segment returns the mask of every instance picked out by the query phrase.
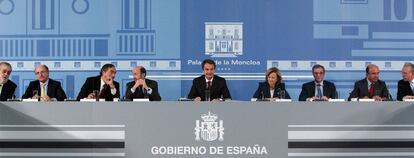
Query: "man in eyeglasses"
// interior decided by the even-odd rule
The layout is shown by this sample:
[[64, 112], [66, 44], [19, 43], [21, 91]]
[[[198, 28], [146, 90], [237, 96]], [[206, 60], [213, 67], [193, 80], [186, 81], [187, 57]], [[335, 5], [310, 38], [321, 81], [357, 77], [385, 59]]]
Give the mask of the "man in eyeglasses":
[[6, 100], [14, 97], [15, 90], [17, 86], [15, 83], [10, 80], [9, 79], [10, 75], [12, 71], [12, 66], [7, 62], [0, 62], [0, 100], [3, 101], [8, 101]]

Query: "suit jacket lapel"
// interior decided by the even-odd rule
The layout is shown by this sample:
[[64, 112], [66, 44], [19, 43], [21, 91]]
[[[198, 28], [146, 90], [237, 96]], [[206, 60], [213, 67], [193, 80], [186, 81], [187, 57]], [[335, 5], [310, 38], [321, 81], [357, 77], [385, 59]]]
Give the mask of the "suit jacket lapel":
[[410, 93], [410, 95], [413, 95], [414, 93], [413, 88], [412, 90], [411, 85], [409, 81], [404, 81], [404, 85], [405, 83], [404, 87], [407, 87], [407, 89]]
[[[214, 95], [217, 90], [218, 82], [217, 77], [214, 76], [213, 79], [210, 91], [211, 96], [214, 96], [213, 93]], [[207, 87], [207, 83], [205, 82], [204, 81], [205, 87]]]
[[153, 86], [151, 82], [147, 79], [145, 79], [145, 82], [149, 88], [152, 88]]
[[310, 97], [312, 97], [316, 95], [315, 92], [315, 84], [313, 81], [311, 85], [310, 94], [311, 94]]
[[[368, 96], [369, 96], [369, 91], [368, 90], [369, 86], [368, 88], [368, 82], [366, 78], [363, 80], [362, 90], [361, 93], [363, 96], [361, 97]], [[375, 86], [374, 89], [375, 91]]]
[[6, 89], [8, 89], [8, 84], [6, 84], [10, 81], [7, 81], [3, 86], [1, 90], [0, 97], [1, 98], [3, 98], [4, 94]]
[[[270, 88], [268, 84], [269, 83], [265, 83], [264, 90], [263, 89], [264, 93], [264, 95], [263, 93], [264, 97], [269, 98], [271, 97], [271, 93]], [[275, 97], [275, 92], [274, 95]]]
[[48, 83], [47, 90], [47, 94], [50, 98], [52, 95], [52, 91], [54, 87], [51, 86], [53, 86], [53, 82], [50, 78]]
[[41, 96], [41, 94], [40, 81], [38, 80], [36, 80], [35, 84], [33, 88], [35, 88], [32, 90], [37, 90], [38, 91], [38, 95]]
[[[201, 82], [200, 86], [201, 84], [201, 89], [204, 90], [206, 90], [206, 82], [205, 78], [202, 78]], [[204, 93], [204, 92], [203, 91], [203, 93]]]
[[323, 82], [323, 95], [329, 98], [329, 96], [328, 93], [329, 95], [328, 89], [329, 91], [328, 86], [324, 80]]
[[[101, 85], [102, 83], [101, 82], [101, 78], [99, 75], [95, 80], [94, 84], [93, 82], [95, 89], [93, 90], [99, 90], [100, 91]], [[98, 80], [97, 82], [95, 81]]]

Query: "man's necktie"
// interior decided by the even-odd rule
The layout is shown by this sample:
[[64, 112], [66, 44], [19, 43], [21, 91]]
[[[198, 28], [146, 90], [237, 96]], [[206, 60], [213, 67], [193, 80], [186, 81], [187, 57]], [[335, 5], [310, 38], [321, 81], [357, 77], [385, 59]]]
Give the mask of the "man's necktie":
[[105, 92], [107, 89], [109, 85], [105, 84], [104, 84], [100, 92], [99, 97], [100, 98], [105, 98]]
[[46, 91], [46, 84], [41, 84], [41, 97], [47, 96]]
[[409, 82], [412, 92], [414, 93], [414, 87], [412, 82]]
[[211, 81], [208, 81], [207, 84], [207, 90], [211, 90]]
[[317, 97], [321, 98], [323, 96], [321, 88], [321, 84], [317, 84]]
[[374, 89], [375, 83], [371, 83], [369, 91], [369, 96], [371, 99], [374, 95]]

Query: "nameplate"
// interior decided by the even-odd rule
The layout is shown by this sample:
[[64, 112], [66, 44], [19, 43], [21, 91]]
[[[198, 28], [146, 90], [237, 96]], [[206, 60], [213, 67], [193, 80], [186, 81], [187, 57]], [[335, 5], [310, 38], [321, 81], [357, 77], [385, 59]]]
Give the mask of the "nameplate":
[[292, 99], [275, 99], [274, 102], [292, 102]]
[[330, 99], [327, 101], [332, 102], [345, 102], [345, 99]]
[[360, 99], [357, 101], [362, 102], [375, 102], [375, 99]]
[[[270, 102], [271, 100], [271, 98], [266, 98], [262, 99], [258, 98], [251, 98], [251, 101], [254, 102]], [[228, 102], [229, 102], [229, 101], [228, 100]]]
[[194, 99], [184, 98], [179, 98], [178, 101], [194, 101]]
[[96, 102], [96, 99], [80, 99], [80, 102]]
[[31, 99], [22, 99], [22, 102], [39, 102], [39, 100], [37, 99], [33, 99], [29, 98]]
[[414, 99], [403, 99], [404, 102], [414, 102]]
[[139, 98], [141, 99], [136, 98], [138, 99], [133, 99], [133, 102], [148, 102], [151, 101], [147, 98]]

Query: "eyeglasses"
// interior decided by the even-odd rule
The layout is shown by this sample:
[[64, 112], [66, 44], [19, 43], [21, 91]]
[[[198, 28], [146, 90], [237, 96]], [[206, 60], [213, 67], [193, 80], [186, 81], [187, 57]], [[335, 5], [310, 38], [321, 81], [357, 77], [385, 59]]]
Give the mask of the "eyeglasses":
[[41, 71], [39, 72], [35, 72], [35, 74], [47, 74], [49, 72], [45, 71]]

